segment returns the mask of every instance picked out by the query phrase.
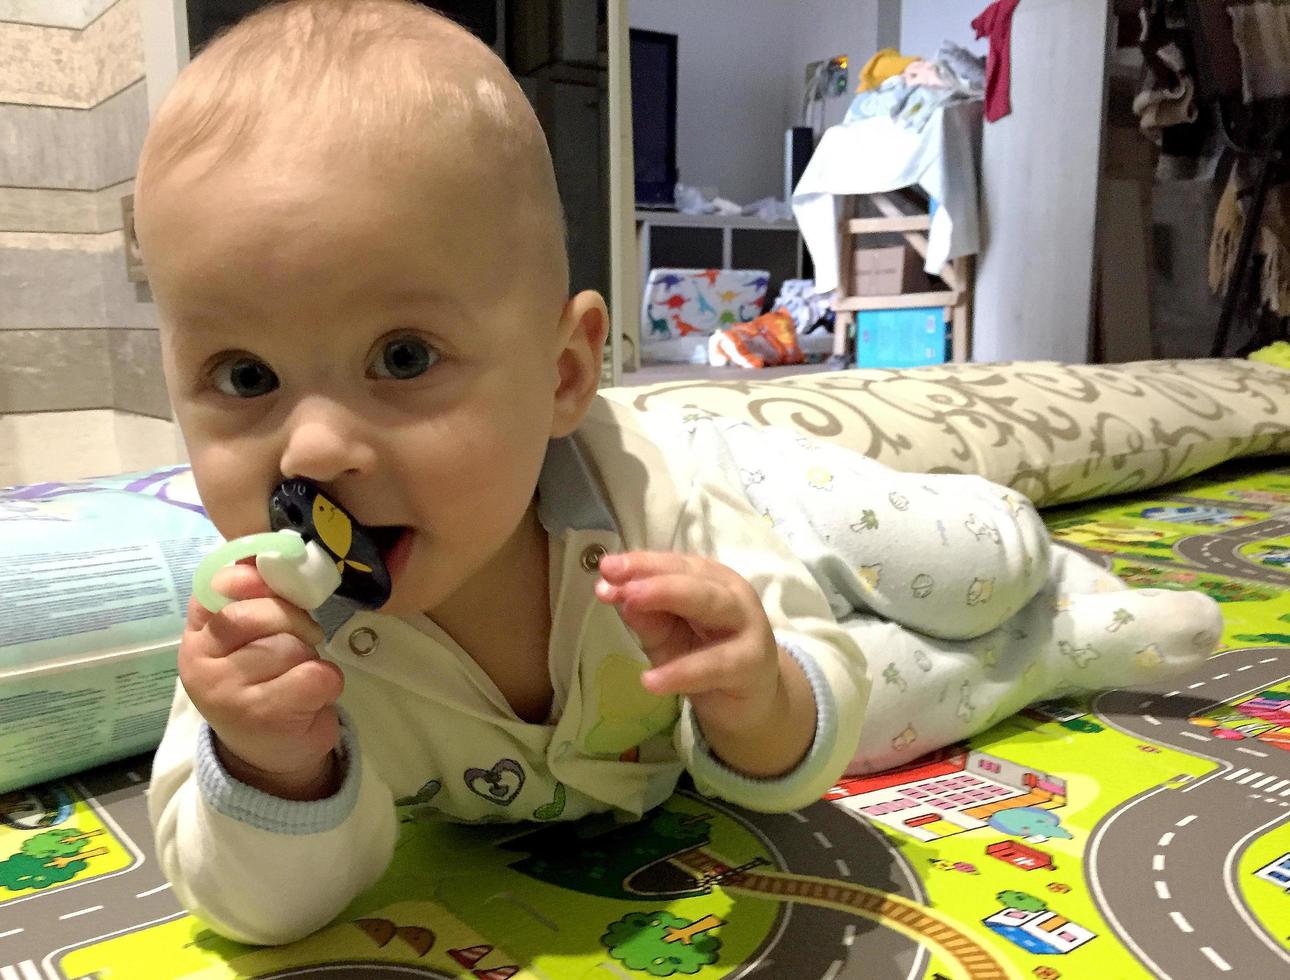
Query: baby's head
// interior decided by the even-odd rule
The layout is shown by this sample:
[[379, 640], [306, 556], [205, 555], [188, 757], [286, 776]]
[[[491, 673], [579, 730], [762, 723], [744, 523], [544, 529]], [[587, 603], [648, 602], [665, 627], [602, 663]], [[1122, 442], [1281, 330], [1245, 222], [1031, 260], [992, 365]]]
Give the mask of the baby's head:
[[392, 612], [428, 611], [491, 574], [533, 529], [532, 499], [547, 442], [576, 428], [594, 393], [608, 320], [602, 299], [589, 291], [570, 298], [562, 214], [542, 129], [517, 84], [489, 48], [446, 19], [405, 0], [295, 0], [258, 11], [213, 42], [186, 68], [156, 114], [145, 142], [136, 183], [136, 228], [159, 312], [166, 379], [204, 505], [226, 538], [267, 529], [267, 496], [284, 476], [312, 478], [364, 524], [411, 527], [411, 554], [397, 560]]

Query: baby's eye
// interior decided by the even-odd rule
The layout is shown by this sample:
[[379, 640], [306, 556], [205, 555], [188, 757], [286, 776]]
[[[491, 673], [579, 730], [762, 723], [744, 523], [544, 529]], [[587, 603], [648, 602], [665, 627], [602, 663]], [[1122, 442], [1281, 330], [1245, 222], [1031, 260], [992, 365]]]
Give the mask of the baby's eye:
[[385, 342], [376, 353], [371, 364], [371, 370], [375, 377], [382, 379], [407, 380], [421, 375], [439, 360], [439, 354], [422, 339], [405, 335]]
[[211, 373], [211, 381], [221, 393], [240, 398], [252, 398], [265, 395], [278, 387], [278, 379], [274, 372], [263, 362], [251, 356], [243, 355], [229, 358], [219, 363]]

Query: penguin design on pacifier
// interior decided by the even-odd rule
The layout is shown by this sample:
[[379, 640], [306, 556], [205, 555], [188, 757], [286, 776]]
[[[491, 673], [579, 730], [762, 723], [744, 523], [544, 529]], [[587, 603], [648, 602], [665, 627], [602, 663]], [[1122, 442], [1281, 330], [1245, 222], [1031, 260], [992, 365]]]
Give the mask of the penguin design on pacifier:
[[228, 564], [254, 555], [257, 568], [273, 592], [303, 609], [314, 610], [335, 594], [368, 609], [377, 609], [389, 599], [392, 582], [373, 529], [366, 528], [308, 479], [293, 478], [282, 481], [270, 495], [268, 509], [271, 532], [249, 535], [231, 541], [207, 555], [194, 574], [194, 594], [209, 611], [218, 612], [229, 600], [210, 587], [216, 571]]

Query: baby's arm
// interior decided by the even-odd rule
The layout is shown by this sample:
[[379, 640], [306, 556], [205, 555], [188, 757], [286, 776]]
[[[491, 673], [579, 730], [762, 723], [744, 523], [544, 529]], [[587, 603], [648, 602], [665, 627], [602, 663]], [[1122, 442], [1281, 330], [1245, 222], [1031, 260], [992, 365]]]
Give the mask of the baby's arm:
[[732, 569], [705, 556], [672, 552], [634, 552], [603, 557], [595, 593], [604, 602], [613, 603], [654, 667], [641, 675], [641, 684], [653, 695], [686, 697], [713, 752], [732, 769], [752, 778], [773, 779], [794, 771], [806, 755], [815, 737], [817, 710], [805, 668], [777, 643], [760, 598], [748, 581]]
[[148, 804], [159, 860], [180, 901], [233, 939], [270, 945], [294, 940], [326, 924], [384, 871], [392, 852], [396, 822], [389, 792], [371, 769], [362, 765], [355, 734], [335, 705], [344, 681], [335, 665], [320, 659], [315, 646], [322, 633], [304, 612], [274, 595], [254, 567], [238, 565], [220, 571], [221, 591], [233, 601], [215, 614], [192, 601], [178, 656], [180, 681], [167, 728], [156, 757]]
[[230, 938], [253, 944], [283, 944], [327, 925], [356, 896], [384, 873], [392, 854], [397, 824], [390, 793], [369, 766], [363, 766], [354, 731], [342, 725], [340, 790], [327, 799], [302, 803], [269, 796], [229, 777], [212, 748], [212, 732], [179, 686], [167, 728], [154, 762], [148, 804], [158, 859], [181, 904]]
[[[694, 700], [685, 698], [673, 741], [700, 790], [757, 811], [795, 810], [813, 803], [837, 781], [854, 754], [869, 690], [863, 653], [831, 617], [828, 602], [805, 568], [736, 488], [711, 472], [698, 477], [680, 517], [671, 547], [678, 553], [702, 556], [718, 563], [747, 583], [772, 634], [780, 677], [797, 684], [807, 717], [814, 716], [804, 757], [787, 773], [771, 778], [757, 775], [758, 769], [735, 764], [736, 754], [729, 747], [718, 752]], [[787, 711], [781, 716], [771, 715], [736, 748], [755, 752], [762, 730], [786, 742], [797, 735], [788, 729], [794, 712]]]

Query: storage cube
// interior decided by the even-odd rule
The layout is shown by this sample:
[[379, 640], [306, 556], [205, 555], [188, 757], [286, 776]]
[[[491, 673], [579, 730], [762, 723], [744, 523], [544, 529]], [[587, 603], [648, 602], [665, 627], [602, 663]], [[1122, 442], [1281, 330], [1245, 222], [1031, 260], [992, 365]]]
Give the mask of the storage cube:
[[641, 361], [706, 362], [707, 339], [714, 331], [754, 319], [761, 314], [770, 278], [769, 271], [759, 270], [658, 268], [650, 271], [643, 295], [641, 322]]

